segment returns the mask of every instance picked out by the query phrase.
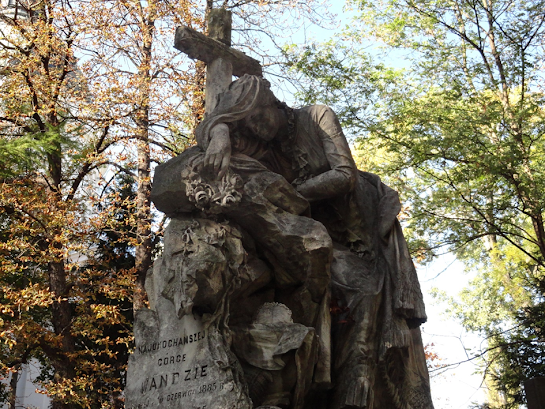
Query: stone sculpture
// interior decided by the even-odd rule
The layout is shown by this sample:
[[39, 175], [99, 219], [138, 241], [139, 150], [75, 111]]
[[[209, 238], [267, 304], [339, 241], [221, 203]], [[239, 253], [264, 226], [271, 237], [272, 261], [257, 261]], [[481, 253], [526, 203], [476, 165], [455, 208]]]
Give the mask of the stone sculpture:
[[[156, 168], [152, 196], [155, 206], [172, 218], [165, 234], [164, 254], [156, 260], [145, 284], [151, 308], [137, 311], [135, 323], [136, 349], [129, 362], [126, 396], [126, 408], [241, 409], [378, 409], [432, 409], [428, 375], [419, 327], [426, 319], [418, 280], [397, 217], [401, 206], [396, 192], [382, 184], [378, 176], [357, 170], [335, 112], [323, 105], [293, 110], [275, 98], [257, 62], [230, 48], [230, 15], [224, 10], [212, 10], [210, 24], [211, 39], [185, 27], [177, 31], [176, 47], [207, 62], [207, 115], [196, 131], [197, 145]], [[231, 83], [231, 72], [241, 77]]]
[[[147, 283], [151, 309], [139, 312], [135, 334], [137, 351], [131, 359], [128, 383], [136, 389], [127, 393], [128, 407], [162, 407], [251, 408], [258, 407], [338, 409], [347, 408], [432, 408], [427, 371], [419, 327], [426, 317], [416, 274], [396, 216], [400, 209], [397, 193], [382, 184], [377, 176], [357, 170], [335, 114], [324, 105], [292, 110], [273, 96], [266, 79], [244, 74], [221, 95], [217, 107], [196, 129], [198, 145], [157, 168], [152, 196], [157, 207], [172, 218], [165, 237], [165, 253], [156, 261]], [[183, 331], [197, 340], [195, 350], [188, 353]], [[177, 371], [160, 373], [167, 363]], [[178, 342], [170, 354], [168, 344], [178, 337]], [[144, 366], [145, 376], [136, 372], [135, 365]], [[155, 340], [167, 349], [152, 350]], [[184, 373], [190, 380], [181, 381]]]

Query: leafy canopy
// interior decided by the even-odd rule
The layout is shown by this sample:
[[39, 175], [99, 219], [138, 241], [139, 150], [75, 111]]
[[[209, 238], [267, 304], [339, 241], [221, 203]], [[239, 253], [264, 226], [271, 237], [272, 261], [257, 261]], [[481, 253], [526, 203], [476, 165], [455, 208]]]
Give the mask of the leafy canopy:
[[[538, 335], [543, 329], [543, 286], [545, 263], [545, 231], [543, 223], [545, 175], [545, 99], [542, 67], [545, 59], [545, 18], [543, 1], [441, 0], [395, 0], [377, 1], [353, 0], [348, 2], [358, 16], [337, 40], [323, 44], [286, 48], [288, 63], [301, 79], [301, 99], [306, 103], [325, 103], [334, 106], [349, 134], [357, 138], [362, 168], [378, 173], [399, 190], [407, 207], [404, 222], [414, 256], [423, 263], [446, 251], [452, 251], [471, 268], [481, 272], [452, 309], [468, 329], [481, 332], [489, 338], [489, 346], [495, 352], [487, 355], [494, 365], [489, 366], [508, 407], [522, 403], [521, 381], [528, 376], [544, 375], [543, 366], [529, 357], [543, 356], [544, 342]], [[403, 60], [399, 68], [388, 68], [374, 61], [386, 56]], [[364, 51], [370, 44], [378, 44], [371, 53]], [[513, 351], [523, 358], [515, 361]]]

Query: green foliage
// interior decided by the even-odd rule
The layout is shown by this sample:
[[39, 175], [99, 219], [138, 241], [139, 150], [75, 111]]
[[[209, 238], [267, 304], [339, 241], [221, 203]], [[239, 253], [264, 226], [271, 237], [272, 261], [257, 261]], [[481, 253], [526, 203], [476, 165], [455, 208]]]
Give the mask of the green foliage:
[[[526, 376], [545, 375], [543, 365], [532, 357], [543, 356], [544, 340], [536, 336], [540, 330], [539, 307], [542, 303], [545, 266], [544, 192], [545, 186], [545, 96], [542, 87], [545, 37], [544, 1], [388, 0], [377, 2], [356, 0], [348, 2], [357, 8], [359, 16], [336, 41], [291, 51], [288, 62], [304, 79], [300, 98], [306, 103], [329, 103], [335, 108], [348, 132], [359, 137], [358, 153], [362, 153], [362, 168], [378, 173], [391, 185], [399, 190], [406, 207], [404, 222], [412, 254], [422, 263], [446, 251], [452, 251], [471, 268], [481, 272], [451, 309], [469, 330], [478, 331], [488, 338], [491, 351], [486, 357], [495, 363], [489, 367], [496, 380], [496, 388], [505, 396], [507, 407], [515, 407], [521, 400], [521, 383]], [[394, 70], [372, 60], [380, 58], [380, 51], [404, 60], [404, 69]], [[362, 50], [369, 39], [379, 42], [383, 51], [375, 49], [373, 58]]]
[[[2, 68], [0, 90], [0, 375], [7, 377], [35, 358], [42, 368], [41, 384], [53, 398], [53, 408], [100, 407], [120, 407], [128, 351], [132, 341], [131, 326], [132, 317], [131, 296], [134, 279], [131, 268], [117, 268], [114, 258], [99, 266], [97, 236], [103, 227], [102, 220], [90, 217], [87, 196], [100, 190], [96, 185], [85, 191], [79, 187], [89, 187], [89, 181], [103, 182], [94, 170], [105, 163], [102, 154], [111, 141], [100, 129], [89, 132], [91, 125], [76, 117], [81, 107], [81, 93], [70, 74], [74, 67], [69, 48], [73, 45], [72, 32], [59, 32], [58, 2], [39, 2], [42, 13], [11, 27], [17, 34], [1, 38], [0, 59], [10, 63]], [[5, 32], [9, 20], [3, 20]], [[51, 18], [44, 18], [46, 10]], [[22, 47], [20, 42], [30, 40]]]
[[284, 48], [284, 54], [293, 75], [297, 76], [296, 82], [299, 86], [299, 91], [296, 95], [303, 105], [321, 103], [326, 104], [334, 108], [341, 121], [352, 137], [363, 137], [368, 125], [373, 121], [376, 108], [380, 105], [380, 94], [393, 92], [397, 82], [402, 76], [402, 71], [389, 68], [382, 64], [374, 64], [371, 58], [356, 45], [350, 43], [330, 41], [322, 44], [310, 44], [302, 46], [291, 45]]
[[66, 149], [71, 147], [75, 144], [68, 139], [63, 126], [53, 126], [46, 124], [48, 130], [44, 132], [30, 132], [15, 136], [11, 136], [0, 139], [0, 178], [5, 178], [14, 177], [19, 175], [32, 173], [43, 169], [47, 162], [47, 155], [55, 155], [59, 148]]
[[[83, 222], [80, 217], [82, 208], [68, 208], [63, 211], [50, 211], [53, 199], [35, 179], [20, 179], [3, 185], [0, 204], [6, 211], [0, 214], [0, 262], [2, 266], [0, 273], [0, 374], [7, 375], [21, 364], [27, 364], [32, 357], [40, 362], [42, 371], [38, 381], [72, 408], [118, 408], [123, 406], [122, 394], [129, 351], [133, 347], [132, 326], [132, 290], [134, 283], [134, 179], [119, 175], [106, 193], [100, 207], [109, 211], [98, 213], [91, 223]], [[48, 264], [58, 256], [44, 243], [48, 241], [65, 241], [61, 253], [68, 248], [72, 258], [71, 264], [67, 266], [70, 291], [67, 295], [73, 316], [69, 333], [74, 338], [74, 349], [69, 352], [63, 351], [59, 346], [61, 339], [51, 328], [54, 297], [48, 289]], [[76, 368], [72, 378], [59, 381], [53, 364], [55, 359], [70, 360]], [[72, 230], [64, 229], [60, 238], [48, 234], [48, 229], [54, 230], [57, 225], [78, 226]], [[26, 217], [21, 213], [22, 208], [28, 213]], [[2, 393], [3, 399], [7, 399], [7, 393]]]
[[136, 189], [134, 178], [126, 174], [119, 174], [115, 179], [115, 184], [108, 189], [104, 202], [97, 207], [110, 209], [106, 217], [107, 221], [97, 235], [98, 239], [92, 257], [79, 270], [80, 280], [78, 289], [84, 297], [75, 310], [74, 331], [78, 334], [77, 343], [79, 349], [87, 352], [81, 356], [83, 364], [78, 367], [78, 377], [88, 379], [81, 392], [86, 395], [79, 400], [87, 403], [92, 408], [123, 408], [122, 390], [124, 390], [127, 364], [130, 351], [133, 347], [133, 321], [132, 294], [135, 262], [134, 251], [134, 227], [132, 223], [136, 207], [129, 205], [135, 201]]

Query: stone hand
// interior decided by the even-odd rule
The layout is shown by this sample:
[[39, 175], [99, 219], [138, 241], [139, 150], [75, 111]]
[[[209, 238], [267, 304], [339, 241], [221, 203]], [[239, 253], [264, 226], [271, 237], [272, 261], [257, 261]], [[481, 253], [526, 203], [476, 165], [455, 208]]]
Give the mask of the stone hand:
[[231, 146], [228, 126], [223, 123], [219, 123], [212, 128], [210, 132], [210, 142], [205, 154], [203, 165], [205, 171], [210, 172], [215, 175], [220, 179], [226, 174], [230, 163], [231, 153]]

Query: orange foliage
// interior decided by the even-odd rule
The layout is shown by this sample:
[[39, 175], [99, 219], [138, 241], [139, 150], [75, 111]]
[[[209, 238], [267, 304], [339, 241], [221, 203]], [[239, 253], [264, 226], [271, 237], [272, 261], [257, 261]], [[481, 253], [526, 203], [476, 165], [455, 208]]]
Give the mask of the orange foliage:
[[[11, 20], [6, 16], [0, 28], [0, 61], [2, 80], [0, 84], [0, 149], [7, 149], [0, 155], [0, 376], [6, 376], [32, 358], [39, 358], [48, 374], [42, 381], [56, 408], [122, 407], [123, 372], [132, 343], [131, 310], [135, 284], [142, 285], [142, 277], [151, 262], [151, 164], [176, 154], [192, 143], [192, 130], [202, 115], [203, 67], [196, 65], [172, 48], [175, 27], [184, 24], [205, 32], [205, 2], [198, 0], [150, 0], [145, 2], [125, 0], [28, 0], [28, 11]], [[245, 27], [268, 22], [266, 13], [300, 10], [305, 15], [312, 15], [311, 5], [294, 0], [244, 2], [233, 10]], [[114, 268], [118, 256], [114, 252], [101, 259], [97, 254], [98, 241], [105, 232], [120, 232], [111, 244], [127, 245], [136, 253], [136, 265]], [[114, 191], [115, 177], [119, 173], [132, 174], [137, 185], [136, 195], [124, 198]], [[121, 207], [125, 212], [121, 220], [116, 213]]]

